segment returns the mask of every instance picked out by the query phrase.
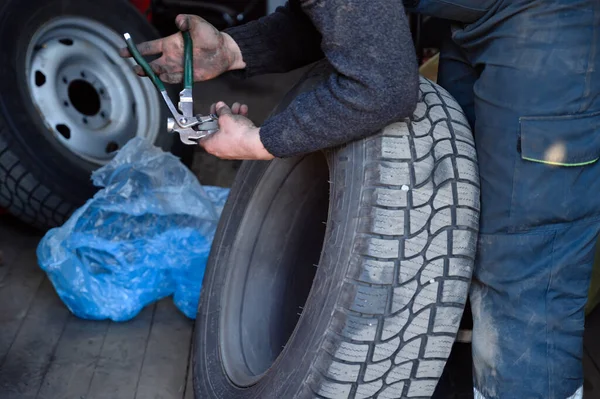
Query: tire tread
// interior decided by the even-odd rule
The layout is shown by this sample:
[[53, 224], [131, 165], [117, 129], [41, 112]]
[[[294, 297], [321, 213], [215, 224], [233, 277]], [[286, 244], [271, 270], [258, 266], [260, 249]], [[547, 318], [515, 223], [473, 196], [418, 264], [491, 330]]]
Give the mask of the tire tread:
[[39, 229], [45, 229], [57, 226], [63, 222], [71, 213], [75, 207], [71, 204], [56, 194], [33, 175], [20, 161], [13, 149], [13, 144], [7, 135], [4, 122], [0, 117], [0, 206], [25, 222]]
[[[328, 359], [317, 358], [315, 369], [319, 375], [310, 377], [311, 381], [320, 380], [319, 389], [311, 388], [315, 396], [332, 399], [431, 397], [455, 339], [466, 300], [473, 266], [479, 214], [479, 189], [476, 154], [466, 119], [452, 98], [444, 89], [423, 78], [421, 82], [421, 99], [410, 121], [396, 123], [386, 127], [380, 135], [366, 140], [364, 186], [361, 198], [361, 214], [353, 250], [353, 260], [346, 278], [343, 298], [353, 298], [350, 302], [338, 299], [338, 309], [330, 326], [327, 342]], [[361, 348], [356, 353], [350, 348]]]

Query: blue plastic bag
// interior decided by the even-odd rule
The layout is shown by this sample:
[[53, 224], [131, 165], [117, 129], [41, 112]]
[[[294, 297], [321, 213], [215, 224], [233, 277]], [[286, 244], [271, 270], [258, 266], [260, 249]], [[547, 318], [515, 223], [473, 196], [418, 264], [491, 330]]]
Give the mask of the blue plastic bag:
[[94, 185], [101, 188], [92, 199], [76, 211], [63, 226], [48, 231], [39, 244], [37, 251], [39, 265], [47, 274], [61, 299], [74, 315], [87, 319], [109, 319], [115, 321], [124, 321], [133, 318], [147, 305], [172, 294], [175, 305], [189, 318], [195, 318], [205, 267], [220, 214], [229, 190], [217, 187], [202, 187], [195, 176], [173, 155], [165, 152], [143, 139], [136, 138], [127, 143], [116, 155], [112, 161], [91, 174]]

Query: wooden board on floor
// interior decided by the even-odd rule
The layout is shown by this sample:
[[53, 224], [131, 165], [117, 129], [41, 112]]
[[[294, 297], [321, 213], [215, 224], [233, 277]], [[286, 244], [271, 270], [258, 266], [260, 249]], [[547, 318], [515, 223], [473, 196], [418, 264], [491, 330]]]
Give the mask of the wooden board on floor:
[[154, 314], [155, 306], [145, 308], [134, 320], [122, 323], [112, 323], [107, 332], [102, 350], [99, 356], [89, 390], [85, 398], [94, 399], [117, 399], [134, 398], [138, 383], [141, 370], [145, 355]]
[[21, 252], [9, 265], [5, 266], [6, 270], [0, 285], [0, 367], [17, 337], [23, 322], [37, 293], [44, 278], [43, 273], [37, 268], [35, 254], [32, 247]]
[[166, 399], [184, 396], [185, 390], [190, 346], [192, 334], [191, 323], [182, 313], [177, 310], [172, 301], [162, 301], [156, 305], [153, 324], [151, 329], [138, 387], [136, 399]]
[[61, 336], [69, 314], [67, 309], [61, 304], [48, 280], [44, 279], [31, 306], [28, 311], [0, 369], [0, 389], [4, 399], [32, 399], [37, 397], [44, 377], [52, 361], [56, 346]]
[[97, 364], [97, 360], [101, 352], [110, 322], [91, 322], [79, 319], [70, 315], [63, 334], [57, 346], [53, 360], [44, 379], [39, 395], [39, 399], [68, 398], [82, 398], [86, 397]]
[[82, 320], [72, 315], [61, 301], [51, 283], [38, 265], [35, 250], [40, 237], [30, 230], [1, 224], [0, 229], [0, 250], [3, 254], [3, 263], [0, 267], [0, 398], [5, 399], [185, 399], [193, 398], [192, 392], [187, 391], [189, 351], [192, 335], [193, 321], [186, 318], [172, 303], [172, 299], [168, 298], [146, 308], [133, 320], [122, 323]]

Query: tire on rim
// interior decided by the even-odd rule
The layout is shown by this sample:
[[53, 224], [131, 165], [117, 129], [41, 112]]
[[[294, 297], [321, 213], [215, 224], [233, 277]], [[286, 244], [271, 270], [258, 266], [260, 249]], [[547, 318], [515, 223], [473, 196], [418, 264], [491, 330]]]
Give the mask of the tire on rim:
[[[226, 399], [357, 398], [431, 398], [455, 339], [467, 297], [474, 259], [479, 217], [479, 181], [473, 138], [463, 113], [450, 95], [436, 84], [421, 77], [420, 100], [411, 120], [391, 124], [377, 134], [330, 151], [268, 162], [245, 162], [238, 173], [216, 234], [203, 285], [195, 331], [194, 356], [194, 386], [197, 397]], [[317, 66], [278, 108], [283, 108], [294, 95], [310, 87], [324, 75]]]
[[133, 137], [141, 135], [166, 150], [172, 150], [175, 136], [166, 134], [167, 111], [158, 93], [148, 79], [141, 79], [132, 72], [133, 61], [120, 58], [116, 50], [124, 45], [122, 33], [130, 32], [137, 42], [157, 38], [158, 34], [137, 10], [124, 0], [86, 0], [72, 1], [50, 0], [9, 0], [0, 5], [0, 37], [3, 43], [0, 47], [0, 90], [0, 205], [23, 220], [43, 229], [62, 224], [74, 209], [84, 203], [96, 190], [90, 182], [90, 172], [109, 161], [117, 150]]

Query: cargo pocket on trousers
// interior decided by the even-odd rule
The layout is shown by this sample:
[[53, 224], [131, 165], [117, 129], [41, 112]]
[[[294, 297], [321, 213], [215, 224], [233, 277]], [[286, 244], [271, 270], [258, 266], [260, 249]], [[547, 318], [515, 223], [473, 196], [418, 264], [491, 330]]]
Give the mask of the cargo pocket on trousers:
[[523, 227], [532, 227], [547, 224], [567, 222], [591, 216], [600, 213], [600, 174], [597, 167], [600, 156], [600, 112], [544, 117], [520, 117], [519, 148], [520, 156], [515, 166], [511, 212], [514, 222]]

